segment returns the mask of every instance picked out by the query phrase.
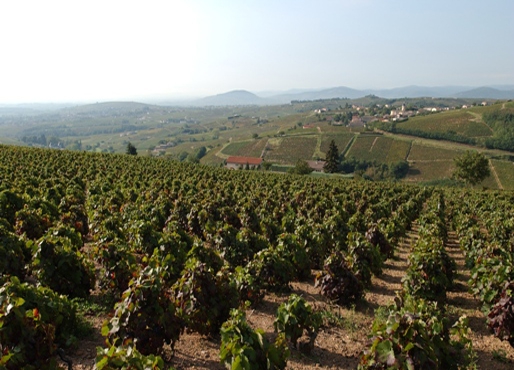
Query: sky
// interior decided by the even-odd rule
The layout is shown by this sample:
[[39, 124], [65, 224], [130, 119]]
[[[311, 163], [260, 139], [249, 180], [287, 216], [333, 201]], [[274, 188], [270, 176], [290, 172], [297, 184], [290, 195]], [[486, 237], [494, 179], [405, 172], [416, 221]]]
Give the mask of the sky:
[[240, 89], [254, 92], [328, 88], [342, 86], [358, 89], [384, 89], [411, 85], [428, 86], [456, 85], [461, 86], [514, 85], [514, 0], [508, 0], [341, 0], [122, 0], [18, 0], [0, 2], [0, 103], [132, 100], [153, 98], [200, 97]]

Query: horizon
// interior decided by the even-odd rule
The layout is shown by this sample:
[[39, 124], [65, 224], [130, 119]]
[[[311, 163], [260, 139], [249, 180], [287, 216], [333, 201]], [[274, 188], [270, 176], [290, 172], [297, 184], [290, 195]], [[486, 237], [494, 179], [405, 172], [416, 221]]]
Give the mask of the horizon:
[[514, 85], [514, 50], [509, 47], [514, 28], [510, 15], [514, 13], [514, 1], [496, 0], [489, 8], [477, 1], [456, 1], [449, 4], [441, 0], [411, 2], [400, 0], [385, 4], [378, 0], [274, 1], [248, 2], [201, 0], [172, 2], [157, 0], [143, 6], [134, 1], [111, 1], [107, 3], [98, 0], [69, 2], [58, 0], [43, 2], [29, 0], [22, 3], [11, 2], [0, 5], [0, 13], [9, 15], [0, 25], [4, 57], [0, 63], [0, 104], [42, 104], [110, 101], [187, 100], [242, 90], [256, 94], [297, 90], [320, 90], [338, 87], [347, 87], [358, 90], [388, 90], [410, 86], [432, 87], [451, 86], [471, 87]]
[[[312, 92], [325, 91], [340, 88], [354, 90], [363, 93], [362, 97], [369, 93], [374, 94], [380, 92], [387, 92], [411, 88], [430, 89], [461, 89], [462, 92], [485, 88], [491, 88], [500, 91], [514, 92], [514, 85], [505, 84], [503, 85], [463, 86], [452, 85], [430, 86], [410, 85], [379, 89], [371, 88], [356, 89], [348, 86], [335, 86], [323, 88], [297, 88], [282, 90], [275, 90], [251, 91], [247, 89], [236, 89], [212, 94], [205, 96], [145, 96], [122, 99], [109, 99], [103, 100], [93, 99], [89, 100], [49, 101], [32, 101], [5, 103], [0, 100], [0, 108], [21, 106], [54, 105], [86, 105], [106, 103], [127, 102], [158, 105], [168, 103], [178, 104], [181, 103], [199, 103], [202, 99], [220, 96], [238, 92], [249, 93], [264, 99], [279, 97], [283, 95], [292, 95]], [[378, 95], [377, 97], [382, 99], [421, 98], [428, 98], [433, 96], [405, 96], [387, 97]], [[450, 96], [437, 96], [438, 98], [447, 99], [451, 99], [456, 97]], [[486, 97], [469, 97], [466, 99], [491, 99]], [[342, 99], [349, 97], [338, 97]]]

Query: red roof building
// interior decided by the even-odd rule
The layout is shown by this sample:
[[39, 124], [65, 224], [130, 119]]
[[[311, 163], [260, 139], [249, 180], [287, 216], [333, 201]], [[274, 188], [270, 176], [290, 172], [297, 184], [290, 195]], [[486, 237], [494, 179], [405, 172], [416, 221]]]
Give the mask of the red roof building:
[[262, 164], [263, 160], [262, 158], [252, 157], [251, 157], [230, 156], [226, 161], [226, 167], [229, 168], [235, 169], [246, 166], [247, 165], [251, 168], [257, 167], [258, 166]]

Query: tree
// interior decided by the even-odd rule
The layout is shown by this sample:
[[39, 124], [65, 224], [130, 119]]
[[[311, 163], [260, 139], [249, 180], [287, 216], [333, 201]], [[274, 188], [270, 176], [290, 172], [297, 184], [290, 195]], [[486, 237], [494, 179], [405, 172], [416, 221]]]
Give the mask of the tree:
[[313, 170], [312, 169], [305, 160], [298, 160], [294, 168], [289, 169], [288, 172], [293, 174], [304, 175], [310, 174]]
[[467, 152], [463, 155], [454, 159], [454, 162], [457, 167], [453, 174], [453, 177], [471, 185], [475, 185], [481, 182], [490, 175], [489, 162], [485, 155], [476, 151], [465, 151]]
[[407, 174], [409, 170], [409, 165], [407, 161], [403, 160], [389, 165], [389, 172], [391, 176], [395, 179], [399, 179], [404, 178]]
[[339, 150], [337, 146], [336, 145], [334, 140], [331, 140], [328, 151], [326, 155], [326, 162], [324, 166], [324, 172], [329, 173], [334, 173], [339, 171], [340, 162], [339, 157]]
[[262, 168], [267, 171], [269, 171], [273, 165], [271, 162], [263, 162], [262, 164]]
[[137, 150], [135, 146], [130, 142], [127, 144], [126, 153], [126, 154], [131, 155], [137, 155]]

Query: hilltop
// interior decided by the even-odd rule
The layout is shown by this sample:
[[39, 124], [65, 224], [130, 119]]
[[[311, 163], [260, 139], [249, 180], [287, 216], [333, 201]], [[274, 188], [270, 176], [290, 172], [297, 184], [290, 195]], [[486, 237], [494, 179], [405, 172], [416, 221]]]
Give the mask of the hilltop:
[[192, 102], [192, 105], [203, 106], [219, 106], [242, 105], [264, 105], [270, 102], [266, 101], [268, 100], [258, 97], [257, 95], [245, 90], [236, 90], [228, 92], [203, 98], [199, 100]]

